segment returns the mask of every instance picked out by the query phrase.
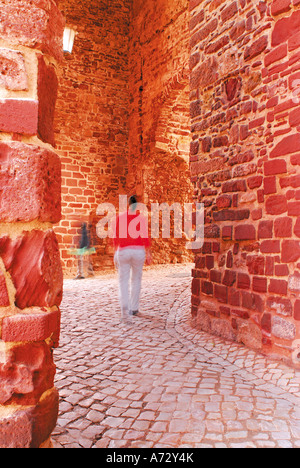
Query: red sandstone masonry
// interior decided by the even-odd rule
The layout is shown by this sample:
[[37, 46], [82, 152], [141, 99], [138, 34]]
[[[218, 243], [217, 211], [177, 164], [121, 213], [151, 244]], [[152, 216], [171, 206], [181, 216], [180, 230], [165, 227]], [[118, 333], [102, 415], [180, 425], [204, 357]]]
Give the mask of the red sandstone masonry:
[[39, 309], [28, 309], [28, 311], [24, 310], [23, 313], [16, 314], [4, 318], [2, 322], [2, 330], [1, 339], [6, 342], [35, 341], [42, 341], [50, 337], [54, 334], [58, 336], [60, 328], [60, 312], [59, 310], [47, 312]]
[[[58, 156], [38, 138], [53, 144], [53, 118], [57, 87], [55, 58], [62, 58], [62, 36], [64, 21], [54, 0], [8, 0], [2, 3], [0, 13], [1, 30], [0, 73], [0, 94], [5, 97], [0, 102], [0, 215], [1, 228], [0, 245], [0, 398], [0, 448], [37, 448], [48, 442], [58, 415], [58, 394], [54, 387], [55, 366], [53, 362], [53, 347], [58, 346], [60, 325], [60, 312], [58, 307], [62, 298], [62, 273], [57, 240], [49, 223], [58, 223], [61, 215], [61, 166]], [[42, 57], [42, 51], [50, 55]], [[20, 47], [21, 52], [12, 49]]]
[[38, 126], [38, 102], [34, 100], [29, 101], [25, 100], [24, 101], [15, 99], [7, 99], [0, 102], [0, 131], [8, 133], [15, 133], [31, 135], [36, 135]]
[[[198, 114], [194, 105], [192, 117], [193, 153], [190, 164], [195, 190], [195, 200], [206, 205], [206, 250], [196, 254], [196, 267], [193, 273], [195, 277], [207, 275], [207, 249], [211, 239], [207, 236], [213, 223], [216, 235], [213, 241], [218, 245], [209, 261], [215, 266], [209, 279], [223, 284], [212, 289], [209, 282], [204, 282], [199, 295], [192, 291], [192, 312], [205, 320], [204, 328], [218, 329], [221, 335], [228, 337], [228, 326], [232, 329], [231, 337], [264, 352], [290, 359], [293, 340], [300, 335], [299, 313], [296, 298], [300, 291], [298, 278], [300, 265], [299, 221], [300, 207], [298, 195], [299, 187], [299, 101], [295, 92], [295, 83], [300, 77], [298, 62], [300, 57], [299, 22], [300, 14], [299, 5], [283, 0], [270, 2], [233, 2], [229, 5], [219, 1], [191, 4], [191, 100], [198, 103]], [[202, 300], [210, 302], [209, 318], [204, 318], [206, 312], [201, 305]], [[232, 273], [227, 272], [230, 264]]]
[[55, 223], [60, 220], [61, 212], [61, 202], [60, 198], [61, 184], [61, 165], [58, 156], [52, 151], [33, 145], [29, 145], [17, 142], [0, 142], [0, 162], [1, 166], [0, 175], [1, 199], [0, 206], [0, 219], [2, 222], [25, 221], [32, 221], [37, 219], [42, 222], [51, 222]]

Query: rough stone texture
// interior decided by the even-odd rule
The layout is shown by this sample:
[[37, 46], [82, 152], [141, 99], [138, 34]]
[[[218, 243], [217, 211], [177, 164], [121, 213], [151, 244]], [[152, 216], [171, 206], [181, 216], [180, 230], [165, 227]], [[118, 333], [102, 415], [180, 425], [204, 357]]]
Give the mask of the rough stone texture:
[[8, 405], [15, 404], [27, 406], [37, 404], [42, 394], [53, 386], [55, 371], [55, 366], [53, 362], [51, 349], [46, 343], [42, 342], [29, 342], [22, 344], [19, 343], [11, 345], [1, 344], [0, 355], [0, 377], [1, 381], [0, 394], [0, 404], [8, 408]]
[[1, 27], [0, 32], [0, 38], [10, 44], [18, 44], [38, 49], [53, 56], [58, 59], [62, 59], [62, 34], [64, 26], [64, 20], [54, 0], [4, 0], [1, 5], [0, 18]]
[[4, 99], [6, 100], [0, 101], [0, 131], [8, 133], [16, 133], [30, 135], [37, 135], [38, 117], [38, 101], [32, 100]]
[[38, 448], [48, 439], [56, 425], [58, 410], [58, 394], [55, 389], [51, 389], [43, 394], [37, 406], [19, 410], [9, 413], [0, 416], [0, 448]]
[[43, 222], [51, 222], [55, 223], [59, 221], [61, 216], [61, 177], [60, 172], [61, 166], [58, 156], [52, 151], [36, 146], [15, 142], [5, 143], [0, 141], [0, 218], [1, 222], [32, 221], [36, 219]]
[[47, 312], [40, 309], [33, 309], [24, 310], [23, 313], [20, 313], [5, 317], [2, 322], [2, 330], [1, 339], [6, 342], [35, 341], [43, 341], [55, 334], [55, 336], [59, 335], [60, 325], [60, 311], [58, 310]]
[[22, 53], [17, 51], [6, 49], [0, 49], [0, 86], [13, 91], [28, 90], [28, 78], [25, 65], [24, 57]]
[[[299, 326], [293, 309], [298, 285], [300, 250], [298, 231], [300, 208], [298, 200], [300, 183], [297, 166], [300, 147], [299, 132], [299, 102], [297, 90], [299, 51], [299, 3], [272, 1], [234, 1], [229, 4], [222, 1], [209, 2], [201, 1], [190, 2], [191, 85], [192, 137], [190, 165], [194, 190], [194, 200], [206, 204], [206, 225], [218, 225], [214, 239], [207, 235], [209, 228], [205, 230], [206, 239], [202, 251], [196, 252], [195, 278], [201, 278], [201, 292], [193, 290], [192, 313], [198, 316], [198, 323], [204, 329], [208, 328], [202, 304], [209, 297], [216, 309], [210, 320], [226, 320], [237, 334], [237, 338], [251, 347], [290, 356], [293, 349], [291, 343], [299, 333]], [[230, 278], [227, 271], [228, 264], [232, 268]], [[218, 275], [209, 270], [212, 264]]]
[[34, 230], [30, 232], [25, 232], [14, 240], [6, 236], [0, 237], [0, 256], [4, 263], [6, 269], [10, 274], [11, 278], [16, 289], [15, 298], [15, 303], [21, 310], [32, 306], [45, 307], [59, 306], [62, 296], [62, 273], [57, 240], [52, 230], [44, 231]]
[[31, 440], [31, 409], [23, 410], [24, 409], [12, 412], [0, 417], [0, 448], [30, 448]]

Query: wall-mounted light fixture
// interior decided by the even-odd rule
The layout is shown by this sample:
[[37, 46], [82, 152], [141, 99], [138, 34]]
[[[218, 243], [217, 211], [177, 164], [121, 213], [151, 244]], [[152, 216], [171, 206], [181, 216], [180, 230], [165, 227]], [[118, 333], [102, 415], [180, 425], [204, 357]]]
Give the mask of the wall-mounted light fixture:
[[68, 27], [67, 26], [64, 30], [63, 43], [63, 48], [64, 52], [66, 52], [71, 53], [73, 48], [76, 32], [75, 30]]

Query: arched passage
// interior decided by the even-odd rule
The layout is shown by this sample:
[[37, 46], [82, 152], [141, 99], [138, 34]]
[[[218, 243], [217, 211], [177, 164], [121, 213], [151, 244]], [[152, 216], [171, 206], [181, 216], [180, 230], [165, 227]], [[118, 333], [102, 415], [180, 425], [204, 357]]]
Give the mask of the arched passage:
[[[299, 365], [299, 262], [299, 109], [299, 100], [292, 95], [298, 76], [296, 65], [299, 59], [299, 4], [260, 1], [232, 3], [217, 1], [205, 4], [200, 0], [190, 0], [191, 22], [187, 0], [162, 0], [160, 10], [152, 0], [121, 2], [123, 16], [120, 24], [120, 2], [111, 1], [66, 3], [50, 0], [7, 0], [1, 7], [1, 91], [0, 114], [1, 209], [0, 276], [1, 337], [0, 346], [0, 446], [37, 447], [47, 444], [57, 416], [58, 395], [53, 385], [55, 370], [51, 349], [58, 344], [62, 282], [57, 241], [52, 228], [60, 219], [60, 162], [54, 150], [53, 136], [61, 137], [57, 150], [64, 161], [64, 185], [72, 213], [76, 207], [89, 213], [93, 206], [121, 190], [137, 189], [141, 196], [150, 196], [159, 185], [144, 170], [154, 159], [153, 174], [159, 165], [166, 175], [161, 181], [172, 190], [172, 182], [165, 168], [172, 161], [172, 175], [181, 172], [186, 134], [177, 133], [186, 125], [187, 113], [182, 112], [186, 98], [186, 83], [179, 81], [179, 88], [168, 87], [171, 79], [191, 61], [193, 155], [192, 176], [197, 195], [210, 209], [206, 218], [206, 243], [196, 262], [193, 285], [193, 311], [208, 330], [283, 357]], [[68, 19], [80, 23], [79, 36], [84, 33], [84, 22], [89, 19], [91, 37], [81, 36], [82, 55], [66, 79], [65, 96], [59, 95], [59, 103], [67, 99], [59, 128], [52, 125], [62, 47], [63, 18], [57, 7], [58, 3], [65, 6]], [[162, 101], [162, 111], [154, 112], [156, 100], [168, 88], [170, 100]], [[114, 97], [121, 89], [121, 105], [116, 109]], [[100, 13], [109, 14], [110, 21], [101, 22]], [[68, 112], [78, 115], [76, 127]], [[87, 191], [93, 185], [99, 199]], [[127, 41], [127, 57], [124, 53], [124, 30]], [[79, 7], [75, 16], [72, 11], [72, 5]], [[176, 127], [181, 113], [184, 120]], [[110, 47], [104, 54], [103, 44]], [[193, 51], [189, 57], [189, 41]], [[232, 26], [233, 17], [239, 21]]]
[[[183, 76], [180, 82], [176, 76], [167, 87], [167, 93], [155, 101], [157, 116], [153, 124], [151, 135], [153, 139], [149, 145], [149, 155], [143, 166], [143, 191], [144, 201], [150, 207], [152, 203], [173, 205], [180, 204], [183, 213], [184, 203], [191, 203], [193, 191], [190, 179], [189, 161], [190, 139], [189, 88], [188, 82]], [[154, 253], [154, 259], [159, 263], [178, 263], [186, 261], [192, 261], [194, 255], [186, 249], [186, 237], [174, 239], [174, 220], [171, 216], [171, 238], [152, 239], [152, 245]], [[164, 236], [161, 229], [160, 236]]]

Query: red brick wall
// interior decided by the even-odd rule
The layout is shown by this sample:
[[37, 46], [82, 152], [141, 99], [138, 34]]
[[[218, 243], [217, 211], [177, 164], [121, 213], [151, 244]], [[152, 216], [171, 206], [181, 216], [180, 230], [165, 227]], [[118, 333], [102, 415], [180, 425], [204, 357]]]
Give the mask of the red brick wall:
[[117, 0], [97, 1], [60, 0], [59, 7], [66, 19], [66, 24], [77, 30], [73, 52], [64, 56], [59, 78], [60, 85], [56, 110], [55, 127], [56, 147], [62, 163], [62, 210], [63, 218], [56, 230], [60, 244], [65, 275], [73, 275], [76, 271], [76, 259], [70, 255], [69, 251], [77, 240], [80, 222], [87, 221], [92, 223], [93, 237], [97, 245], [97, 253], [93, 259], [96, 271], [112, 263], [108, 244], [96, 237], [95, 228], [98, 219], [95, 213], [98, 205], [103, 202], [117, 202], [119, 193], [123, 193], [127, 171], [128, 137], [128, 45], [129, 1], [125, 0], [121, 2]]
[[193, 313], [202, 328], [271, 354], [291, 358], [295, 350], [295, 342], [300, 330], [299, 300], [300, 282], [300, 203], [299, 154], [300, 150], [299, 103], [294, 89], [300, 76], [299, 1], [255, 1], [240, 0], [229, 2], [218, 0], [207, 2], [200, 0], [190, 0], [190, 42], [191, 46], [190, 65], [191, 104], [192, 118], [191, 173], [195, 191], [195, 199], [206, 204], [205, 244], [202, 250], [197, 252], [192, 291]]

